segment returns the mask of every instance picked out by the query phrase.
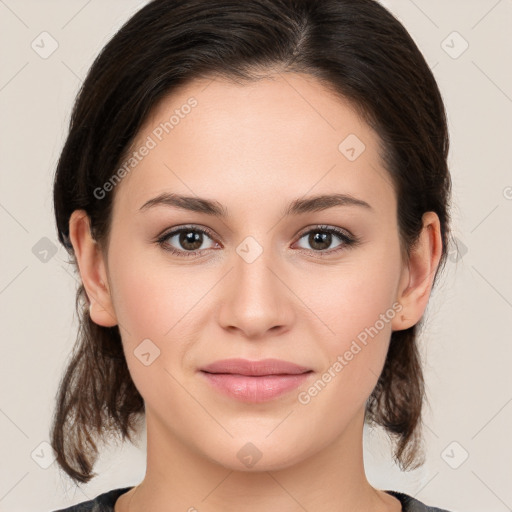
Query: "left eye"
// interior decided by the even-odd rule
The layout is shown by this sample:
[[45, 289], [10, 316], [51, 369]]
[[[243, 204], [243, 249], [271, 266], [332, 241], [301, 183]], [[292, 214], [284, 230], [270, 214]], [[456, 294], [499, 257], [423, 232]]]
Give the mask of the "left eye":
[[[320, 226], [307, 232], [301, 236], [300, 240], [307, 237], [307, 241], [315, 252], [336, 252], [356, 242], [354, 241], [356, 240], [350, 237], [342, 231], [336, 228], [325, 226]], [[333, 239], [333, 235], [341, 241], [335, 248], [328, 251], [326, 250], [332, 243]]]
[[[156, 241], [162, 248], [176, 255], [186, 257], [195, 255], [199, 252], [211, 248], [219, 247], [219, 244], [212, 239], [213, 235], [204, 229], [200, 228], [191, 228], [183, 227], [165, 234]], [[313, 249], [301, 247], [300, 248], [316, 253], [335, 253], [357, 243], [357, 239], [350, 236], [343, 231], [337, 228], [326, 226], [319, 226], [302, 234], [299, 240], [307, 239], [307, 241]], [[333, 236], [341, 241], [333, 249], [327, 250], [331, 245], [333, 241]], [[212, 243], [211, 247], [202, 247], [206, 236]], [[172, 243], [173, 239], [178, 243], [180, 247], [176, 248]]]

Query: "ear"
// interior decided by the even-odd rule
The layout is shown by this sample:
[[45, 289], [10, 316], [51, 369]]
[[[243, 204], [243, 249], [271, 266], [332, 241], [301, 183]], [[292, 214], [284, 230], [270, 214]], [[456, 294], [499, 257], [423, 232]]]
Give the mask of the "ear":
[[417, 243], [413, 246], [408, 264], [403, 270], [400, 280], [398, 291], [397, 300], [404, 308], [392, 319], [392, 331], [405, 330], [419, 322], [427, 306], [435, 275], [440, 259], [442, 251], [442, 242], [439, 218], [435, 212], [425, 212], [422, 218], [423, 228]]
[[107, 278], [106, 265], [103, 254], [98, 243], [92, 237], [90, 229], [90, 220], [85, 210], [75, 210], [72, 214], [69, 221], [69, 233], [82, 281], [84, 285], [90, 305], [89, 311], [92, 321], [101, 326], [110, 327], [117, 325], [117, 320], [114, 310]]

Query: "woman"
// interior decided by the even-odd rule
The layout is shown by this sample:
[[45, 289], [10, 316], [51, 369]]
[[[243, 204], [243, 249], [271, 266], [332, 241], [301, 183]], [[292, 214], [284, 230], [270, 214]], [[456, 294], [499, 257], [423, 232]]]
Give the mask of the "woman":
[[421, 414], [424, 391], [417, 336], [432, 288], [447, 256], [451, 179], [447, 168], [448, 136], [443, 102], [430, 69], [408, 33], [395, 18], [374, 0], [253, 0], [247, 1], [153, 0], [128, 21], [97, 57], [79, 93], [55, 178], [54, 201], [59, 238], [78, 267], [82, 283], [77, 295], [80, 329], [75, 351], [60, 386], [51, 438], [60, 467], [77, 482], [88, 482], [98, 453], [97, 442], [113, 434], [129, 440], [143, 418], [147, 429], [147, 471], [140, 485], [113, 490], [67, 510], [108, 510], [122, 512], [185, 510], [305, 511], [440, 511], [398, 491], [373, 489], [364, 475], [362, 434], [364, 422], [382, 426], [395, 441], [395, 459], [403, 470], [420, 466]]

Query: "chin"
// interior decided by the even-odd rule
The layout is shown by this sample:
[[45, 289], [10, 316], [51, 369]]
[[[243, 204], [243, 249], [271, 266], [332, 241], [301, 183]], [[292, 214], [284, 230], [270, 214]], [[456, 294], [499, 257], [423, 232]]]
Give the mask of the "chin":
[[277, 438], [272, 443], [266, 438], [267, 434], [263, 434], [259, 439], [256, 435], [252, 441], [246, 439], [242, 440], [230, 440], [230, 446], [226, 446], [218, 453], [205, 454], [214, 462], [232, 471], [252, 472], [277, 471], [287, 469], [307, 457], [307, 454], [302, 450], [298, 453], [297, 446], [305, 446], [301, 443], [291, 442], [288, 438], [288, 444], [284, 445], [282, 441]]

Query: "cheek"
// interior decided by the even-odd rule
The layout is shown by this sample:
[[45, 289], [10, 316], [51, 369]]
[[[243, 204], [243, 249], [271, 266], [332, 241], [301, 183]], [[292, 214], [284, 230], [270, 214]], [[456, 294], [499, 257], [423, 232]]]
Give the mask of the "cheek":
[[112, 283], [114, 308], [120, 327], [124, 352], [131, 377], [136, 387], [149, 407], [159, 403], [161, 408], [173, 404], [177, 406], [176, 398], [181, 396], [180, 387], [171, 376], [177, 374], [176, 370], [182, 363], [189, 345], [186, 340], [190, 338], [190, 320], [193, 315], [186, 315], [193, 305], [188, 305], [186, 300], [182, 300], [184, 282], [178, 282], [176, 278], [169, 279], [170, 271], [164, 272], [162, 268], [145, 261], [136, 254], [125, 250], [122, 257], [114, 258], [115, 252], [112, 252]]
[[[376, 245], [369, 251], [356, 258], [347, 259], [345, 264], [335, 268], [327, 275], [316, 274], [314, 280], [306, 283], [307, 287], [302, 290], [302, 296], [307, 297], [307, 304], [318, 319], [308, 323], [316, 326], [311, 335], [321, 346], [326, 356], [323, 371], [330, 390], [323, 394], [326, 406], [331, 401], [346, 405], [347, 401], [353, 401], [353, 408], [360, 406], [373, 389], [382, 370], [388, 349], [392, 330], [391, 323], [394, 317], [400, 314], [401, 306], [396, 300], [396, 292], [401, 270], [398, 247], [391, 244], [387, 248], [384, 243]], [[321, 331], [323, 336], [317, 335]]]
[[323, 322], [326, 339], [333, 340], [338, 348], [360, 335], [362, 339], [366, 330], [377, 324], [377, 328], [389, 334], [391, 326], [389, 321], [382, 324], [382, 315], [390, 320], [400, 307], [396, 301], [396, 289], [400, 274], [400, 267], [397, 263], [396, 254], [373, 251], [357, 261], [347, 259], [346, 263], [322, 273], [311, 272], [311, 278], [304, 282], [306, 287], [300, 292], [311, 311]]
[[[170, 330], [180, 326], [179, 321], [187, 314], [187, 304], [190, 293], [198, 283], [187, 283], [187, 272], [182, 271], [179, 267], [167, 265], [165, 260], [158, 251], [147, 242], [138, 239], [143, 237], [139, 234], [126, 232], [119, 225], [117, 233], [111, 240], [109, 251], [109, 264], [113, 293], [113, 305], [119, 323], [124, 326], [123, 334], [130, 343], [140, 343], [144, 338], [163, 340]], [[139, 240], [129, 244], [127, 240]]]
[[[146, 267], [140, 266], [133, 262], [126, 261], [121, 263], [116, 269], [113, 281], [114, 295], [114, 307], [119, 323], [125, 327], [124, 331], [128, 334], [133, 343], [139, 338], [159, 339], [172, 325], [173, 311], [169, 307], [170, 303], [162, 291], [161, 278], [156, 271]], [[164, 288], [169, 295], [173, 294], [173, 284], [168, 282], [168, 286]]]
[[[135, 382], [141, 366], [137, 356], [145, 344], [159, 355], [151, 365], [155, 367], [164, 366], [172, 372], [187, 362], [187, 355], [191, 344], [201, 336], [198, 332], [204, 320], [210, 318], [204, 311], [206, 302], [204, 295], [214, 286], [216, 276], [206, 272], [200, 273], [185, 267], [167, 265], [162, 259], [151, 258], [147, 248], [135, 249], [118, 244], [112, 243], [111, 258], [110, 262], [114, 309], [119, 323], [125, 352], [130, 370], [134, 370], [133, 378]], [[151, 343], [157, 346], [156, 350]]]

